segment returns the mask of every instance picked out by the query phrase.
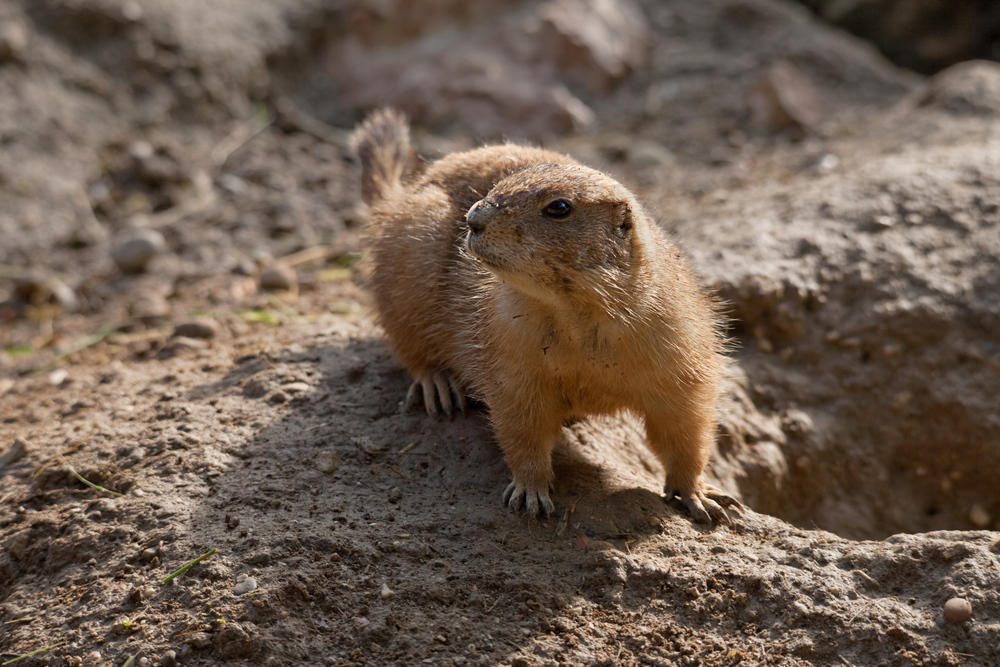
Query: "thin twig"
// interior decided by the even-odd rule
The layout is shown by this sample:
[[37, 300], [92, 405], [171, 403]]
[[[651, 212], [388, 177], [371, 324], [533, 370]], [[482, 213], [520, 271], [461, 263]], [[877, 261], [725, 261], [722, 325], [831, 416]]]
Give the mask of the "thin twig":
[[233, 131], [214, 146], [211, 152], [211, 161], [217, 172], [221, 170], [232, 154], [255, 137], [266, 130], [273, 124], [274, 120], [268, 113], [266, 109], [258, 109], [251, 118], [237, 126]]
[[66, 348], [59, 350], [55, 355], [55, 359], [60, 359], [92, 346], [100, 342], [116, 331], [114, 327], [107, 327], [95, 333], [71, 344]]
[[144, 216], [142, 227], [153, 229], [171, 226], [189, 216], [204, 212], [212, 207], [218, 200], [211, 175], [202, 170], [197, 170], [191, 178], [194, 188], [194, 195], [180, 204], [160, 212]]
[[504, 599], [505, 595], [500, 595], [497, 599], [493, 604], [486, 612], [488, 614]]
[[312, 426], [305, 429], [303, 430], [306, 432], [317, 430], [326, 426], [330, 425], [332, 422], [324, 422], [317, 425]]
[[318, 245], [290, 254], [279, 259], [280, 263], [288, 267], [292, 267], [322, 259], [327, 259], [333, 249], [333, 245]]
[[393, 472], [399, 476], [407, 480], [412, 481], [412, 478], [407, 475], [399, 470], [395, 466], [388, 465], [387, 467]]
[[321, 140], [342, 148], [348, 148], [350, 131], [330, 125], [307, 114], [298, 109], [289, 99], [279, 99], [275, 106], [278, 113], [290, 124], [296, 129]]

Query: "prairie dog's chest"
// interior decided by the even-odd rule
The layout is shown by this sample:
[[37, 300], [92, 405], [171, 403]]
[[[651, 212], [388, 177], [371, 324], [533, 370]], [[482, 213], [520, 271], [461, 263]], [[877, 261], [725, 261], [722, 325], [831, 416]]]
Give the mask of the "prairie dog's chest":
[[542, 317], [525, 323], [521, 333], [522, 363], [535, 366], [544, 384], [556, 387], [567, 401], [583, 409], [592, 404], [618, 400], [628, 393], [629, 377], [635, 374], [631, 357], [627, 350], [629, 342], [624, 334], [615, 327], [587, 321], [561, 323]]

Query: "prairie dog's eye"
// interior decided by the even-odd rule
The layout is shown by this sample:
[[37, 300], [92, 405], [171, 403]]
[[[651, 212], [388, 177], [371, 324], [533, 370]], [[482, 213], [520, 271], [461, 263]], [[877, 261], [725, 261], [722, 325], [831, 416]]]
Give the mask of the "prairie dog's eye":
[[552, 202], [543, 209], [543, 215], [552, 219], [564, 219], [569, 216], [572, 211], [572, 207], [567, 201], [559, 199]]

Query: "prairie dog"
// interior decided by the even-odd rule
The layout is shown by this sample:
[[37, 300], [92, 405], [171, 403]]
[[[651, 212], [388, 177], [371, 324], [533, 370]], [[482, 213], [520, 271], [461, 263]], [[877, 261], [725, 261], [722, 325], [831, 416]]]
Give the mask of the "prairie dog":
[[697, 521], [728, 520], [723, 507], [741, 507], [737, 501], [704, 483], [702, 477], [716, 429], [718, 396], [725, 362], [716, 313], [683, 259], [627, 189], [608, 176], [555, 152], [516, 145], [496, 145], [453, 154], [421, 167], [411, 146], [405, 118], [392, 110], [374, 112], [354, 132], [351, 143], [362, 167], [362, 197], [371, 212], [365, 247], [371, 261], [370, 283], [377, 315], [395, 355], [413, 378], [408, 398], [419, 392], [429, 413], [465, 408], [467, 394], [484, 401], [513, 478], [502, 497], [508, 508], [547, 515], [555, 509], [549, 495], [553, 479], [551, 456], [565, 419], [595, 414], [613, 414], [628, 410], [644, 418], [648, 445], [666, 468], [665, 495], [678, 498]]

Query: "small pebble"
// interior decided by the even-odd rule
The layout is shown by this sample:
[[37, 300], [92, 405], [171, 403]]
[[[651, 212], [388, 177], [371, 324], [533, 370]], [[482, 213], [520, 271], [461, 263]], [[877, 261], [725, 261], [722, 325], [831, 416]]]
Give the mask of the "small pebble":
[[328, 474], [332, 473], [339, 469], [343, 462], [341, 458], [336, 453], [331, 450], [326, 450], [318, 453], [315, 459], [315, 468], [321, 472]]
[[129, 21], [135, 22], [140, 20], [144, 14], [142, 6], [135, 0], [131, 0], [123, 5], [121, 9], [123, 17]]
[[285, 291], [290, 290], [297, 285], [298, 281], [295, 270], [280, 264], [276, 264], [263, 272], [260, 277], [260, 287], [265, 290]]
[[99, 664], [102, 659], [102, 654], [98, 651], [93, 651], [88, 653], [84, 660], [84, 664]]
[[281, 389], [286, 392], [291, 394], [311, 392], [312, 386], [304, 382], [292, 382], [287, 384], [282, 385]]
[[168, 650], [164, 652], [161, 663], [163, 665], [166, 667], [171, 667], [176, 664], [177, 656], [176, 652], [173, 650]]
[[248, 398], [262, 398], [270, 392], [270, 384], [264, 380], [259, 378], [252, 378], [244, 385], [242, 393]]
[[390, 490], [388, 498], [389, 502], [394, 504], [399, 502], [402, 499], [403, 495], [402, 491], [397, 487]]
[[992, 518], [988, 511], [980, 504], [976, 502], [969, 511], [969, 520], [979, 529], [985, 529], [989, 527], [992, 521]]
[[366, 454], [377, 454], [385, 451], [386, 447], [378, 444], [368, 436], [362, 436], [356, 436], [351, 438], [351, 443], [362, 449]]
[[661, 144], [654, 141], [638, 141], [629, 147], [626, 151], [625, 159], [630, 163], [638, 167], [652, 168], [667, 164], [672, 164], [676, 162], [676, 158], [670, 150]]
[[148, 562], [153, 560], [157, 556], [157, 552], [155, 548], [147, 548], [141, 552], [140, 556], [144, 561]]
[[89, 504], [89, 509], [105, 513], [112, 514], [117, 511], [117, 506], [114, 500], [107, 498], [100, 498], [93, 501]]
[[150, 260], [165, 247], [165, 240], [162, 234], [157, 231], [149, 229], [141, 229], [135, 231], [130, 237], [116, 247], [112, 253], [112, 259], [123, 273], [130, 274], [142, 273], [146, 268]]
[[380, 596], [382, 599], [386, 599], [392, 596], [394, 593], [388, 586], [385, 582], [383, 584], [380, 591]]
[[957, 623], [966, 621], [972, 616], [972, 607], [968, 600], [957, 597], [948, 600], [944, 606], [944, 616], [948, 621]]
[[129, 153], [132, 158], [138, 161], [147, 160], [153, 157], [155, 153], [155, 148], [151, 143], [142, 139], [131, 142], [129, 149]]
[[28, 531], [23, 531], [16, 534], [7, 542], [7, 552], [16, 559], [20, 560], [24, 554], [30, 543]]
[[13, 443], [0, 457], [0, 469], [15, 462], [27, 454], [29, 448], [27, 443], [18, 437]]
[[242, 595], [248, 593], [257, 589], [257, 583], [255, 577], [247, 577], [246, 579], [236, 585], [233, 590], [235, 595]]
[[[146, 290], [133, 295], [129, 304], [129, 312], [134, 317], [147, 320], [154, 320], [166, 317], [170, 314], [170, 305], [164, 295], [152, 290]], [[175, 344], [178, 339], [189, 340], [194, 340], [181, 337], [175, 337]]]
[[826, 153], [821, 156], [816, 164], [816, 169], [822, 173], [827, 173], [835, 169], [840, 164], [840, 160], [837, 155], [830, 153]]
[[22, 55], [27, 46], [28, 38], [27, 32], [22, 25], [15, 23], [11, 23], [0, 27], [0, 63], [10, 60], [18, 58]]
[[586, 546], [586, 551], [591, 552], [613, 551], [617, 551], [617, 549], [613, 543], [602, 540], [590, 540]]
[[49, 384], [53, 386], [59, 386], [68, 378], [69, 374], [67, 370], [62, 368], [54, 370], [49, 374], [48, 379]]
[[193, 320], [176, 326], [173, 335], [197, 339], [209, 339], [214, 337], [218, 330], [218, 325], [216, 321], [206, 318], [197, 318]]

